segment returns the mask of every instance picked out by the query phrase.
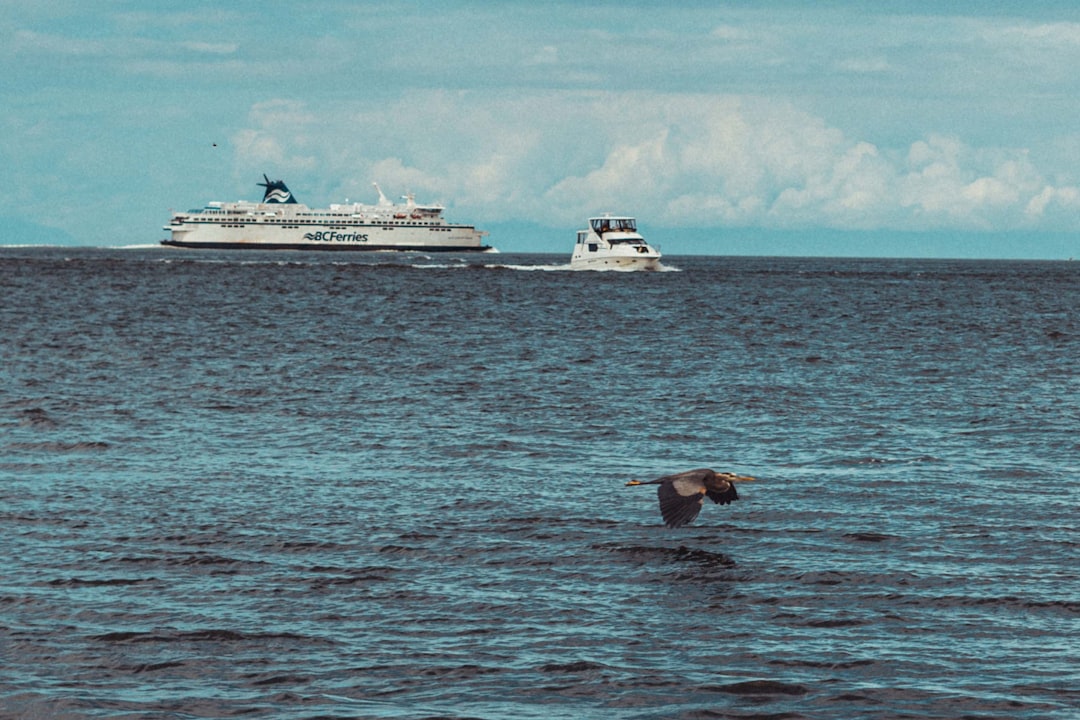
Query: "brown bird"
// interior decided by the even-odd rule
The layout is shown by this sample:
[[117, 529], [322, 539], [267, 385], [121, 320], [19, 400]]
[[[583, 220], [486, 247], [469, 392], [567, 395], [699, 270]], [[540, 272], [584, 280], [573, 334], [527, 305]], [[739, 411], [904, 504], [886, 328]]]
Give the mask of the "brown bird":
[[754, 477], [742, 476], [728, 472], [717, 473], [710, 469], [698, 469], [662, 477], [649, 481], [631, 480], [625, 484], [629, 486], [657, 484], [660, 510], [666, 525], [672, 528], [677, 528], [692, 522], [699, 513], [706, 497], [718, 504], [729, 504], [738, 499], [735, 482], [754, 481]]

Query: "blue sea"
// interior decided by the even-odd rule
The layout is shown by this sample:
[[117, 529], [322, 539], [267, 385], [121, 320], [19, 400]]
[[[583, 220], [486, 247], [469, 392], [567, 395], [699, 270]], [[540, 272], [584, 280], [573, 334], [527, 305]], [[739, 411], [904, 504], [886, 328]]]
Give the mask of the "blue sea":
[[[363, 718], [594, 719], [1077, 718], [1080, 707], [1080, 262], [665, 257], [666, 273], [569, 272], [565, 256], [328, 254], [6, 247], [0, 258], [0, 718]], [[693, 525], [672, 531], [660, 519], [655, 487], [624, 484], [702, 466], [756, 476], [731, 506], [706, 505]]]

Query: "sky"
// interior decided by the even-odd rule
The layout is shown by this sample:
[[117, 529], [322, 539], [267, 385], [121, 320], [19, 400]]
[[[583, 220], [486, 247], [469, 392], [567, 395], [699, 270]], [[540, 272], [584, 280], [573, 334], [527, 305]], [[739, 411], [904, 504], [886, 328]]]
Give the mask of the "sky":
[[1080, 254], [1080, 3], [1032, 0], [965, 2], [746, 1], [654, 2], [587, 0], [568, 2], [427, 2], [126, 0], [0, 0], [0, 161], [6, 190], [0, 197], [0, 243], [39, 242], [100, 246], [158, 243], [172, 211], [201, 207], [211, 200], [258, 200], [263, 173], [284, 180], [299, 200], [313, 207], [348, 201], [375, 202], [374, 181], [391, 197], [413, 192], [420, 202], [442, 202], [450, 220], [475, 224], [504, 252], [570, 252], [575, 230], [603, 211], [636, 216], [646, 236], [668, 254], [814, 255], [1065, 259]]

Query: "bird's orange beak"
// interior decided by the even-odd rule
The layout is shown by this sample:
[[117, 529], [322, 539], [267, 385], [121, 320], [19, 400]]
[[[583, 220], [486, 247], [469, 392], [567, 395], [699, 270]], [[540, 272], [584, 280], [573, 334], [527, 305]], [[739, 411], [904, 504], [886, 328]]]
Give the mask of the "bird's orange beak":
[[637, 480], [631, 480], [626, 483], [626, 486], [632, 486], [641, 485], [642, 483], [641, 481]]

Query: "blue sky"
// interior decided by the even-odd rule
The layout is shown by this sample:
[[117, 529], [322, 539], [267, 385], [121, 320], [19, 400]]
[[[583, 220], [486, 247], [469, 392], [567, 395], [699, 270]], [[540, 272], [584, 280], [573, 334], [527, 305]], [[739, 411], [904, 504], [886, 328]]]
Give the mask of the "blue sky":
[[660, 9], [653, 2], [272, 2], [0, 0], [0, 160], [7, 190], [0, 198], [0, 242], [47, 238], [87, 245], [145, 244], [160, 241], [171, 209], [198, 208], [210, 200], [258, 199], [262, 173], [285, 180], [301, 201], [316, 207], [346, 200], [374, 201], [373, 180], [392, 196], [414, 191], [420, 201], [446, 203], [448, 217], [492, 230], [491, 242], [505, 251], [569, 252], [574, 230], [590, 215], [606, 211], [632, 214], [667, 253], [809, 254], [1061, 258], [1080, 254], [1080, 6], [1070, 2], [676, 2]]

